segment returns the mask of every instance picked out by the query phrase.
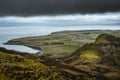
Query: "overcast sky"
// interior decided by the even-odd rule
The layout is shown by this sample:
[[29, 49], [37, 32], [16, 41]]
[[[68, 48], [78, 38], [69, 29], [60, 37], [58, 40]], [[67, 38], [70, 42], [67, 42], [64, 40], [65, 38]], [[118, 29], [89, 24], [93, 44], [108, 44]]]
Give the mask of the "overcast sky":
[[93, 13], [104, 12], [113, 12], [120, 11], [120, 0], [0, 0], [0, 16], [13, 15], [11, 16], [15, 15], [20, 16], [25, 16], [40, 15], [53, 14], [51, 15], [56, 14], [65, 14], [82, 13], [91, 13], [95, 12]]

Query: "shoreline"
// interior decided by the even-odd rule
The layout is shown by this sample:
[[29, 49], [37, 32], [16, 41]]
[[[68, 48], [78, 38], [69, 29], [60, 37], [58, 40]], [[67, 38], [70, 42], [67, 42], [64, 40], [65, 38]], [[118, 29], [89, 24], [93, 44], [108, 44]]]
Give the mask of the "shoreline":
[[34, 54], [40, 55], [44, 53], [46, 51], [44, 49], [39, 47], [31, 46], [23, 45], [25, 46], [35, 50], [40, 50], [36, 53]]
[[[37, 52], [33, 54], [39, 54], [37, 55], [44, 53], [44, 49], [39, 47], [31, 46], [19, 44], [12, 44], [8, 42], [2, 44], [7, 45], [15, 45], [22, 46], [33, 49], [33, 50], [37, 50]], [[29, 52], [23, 52], [25, 51], [21, 52], [23, 51], [19, 51], [18, 52], [24, 53], [28, 53], [32, 54]], [[13, 51], [18, 51], [16, 50], [15, 50]], [[4, 48], [5, 48], [5, 47], [4, 46]], [[8, 50], [9, 50], [9, 49], [8, 48]]]

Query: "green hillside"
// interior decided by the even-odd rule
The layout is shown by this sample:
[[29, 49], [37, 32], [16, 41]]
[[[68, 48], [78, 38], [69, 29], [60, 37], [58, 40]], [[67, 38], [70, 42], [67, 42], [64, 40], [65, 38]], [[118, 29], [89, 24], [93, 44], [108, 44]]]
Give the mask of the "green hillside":
[[0, 52], [0, 80], [62, 80], [66, 79], [65, 77], [61, 75], [61, 70], [54, 66], [47, 66], [39, 62], [37, 62], [31, 59], [28, 59], [22, 56], [8, 53]]

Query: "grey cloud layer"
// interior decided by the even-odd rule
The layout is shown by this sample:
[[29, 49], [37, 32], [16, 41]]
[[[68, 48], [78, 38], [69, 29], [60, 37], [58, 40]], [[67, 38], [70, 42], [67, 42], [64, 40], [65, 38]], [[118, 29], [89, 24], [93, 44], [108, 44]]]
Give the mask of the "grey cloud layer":
[[120, 0], [0, 0], [0, 14], [1, 16], [6, 15], [14, 15], [25, 16], [34, 15], [51, 14], [64, 14], [81, 13], [86, 13], [103, 12], [109, 12], [120, 11]]

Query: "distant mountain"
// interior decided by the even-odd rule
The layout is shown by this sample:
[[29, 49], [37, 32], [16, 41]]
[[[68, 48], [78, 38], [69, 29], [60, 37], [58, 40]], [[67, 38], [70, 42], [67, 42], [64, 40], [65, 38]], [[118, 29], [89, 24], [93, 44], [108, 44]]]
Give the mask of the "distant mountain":
[[101, 75], [105, 77], [110, 80], [120, 80], [120, 37], [116, 37], [112, 35], [106, 34], [102, 34], [97, 37], [95, 42], [93, 43], [86, 44], [86, 45], [81, 48], [78, 49], [73, 53], [66, 59], [65, 60], [66, 63], [72, 65], [70, 66], [75, 66], [76, 68], [81, 69], [91, 74], [92, 75]]

